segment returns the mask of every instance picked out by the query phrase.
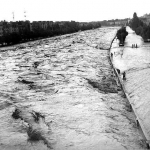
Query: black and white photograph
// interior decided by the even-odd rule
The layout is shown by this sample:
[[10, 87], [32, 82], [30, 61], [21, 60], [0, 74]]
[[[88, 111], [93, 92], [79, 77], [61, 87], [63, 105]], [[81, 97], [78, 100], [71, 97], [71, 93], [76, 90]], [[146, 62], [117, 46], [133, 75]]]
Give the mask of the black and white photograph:
[[150, 0], [0, 0], [0, 150], [146, 150], [150, 149]]

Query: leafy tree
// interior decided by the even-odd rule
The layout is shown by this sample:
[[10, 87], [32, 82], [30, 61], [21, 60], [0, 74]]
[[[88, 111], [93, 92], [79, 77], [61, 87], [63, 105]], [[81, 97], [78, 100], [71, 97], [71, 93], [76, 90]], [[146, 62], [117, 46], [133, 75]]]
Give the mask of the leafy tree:
[[128, 34], [128, 32], [127, 32], [125, 27], [123, 27], [117, 31], [117, 38], [119, 39], [120, 43], [124, 43], [125, 39]]
[[138, 17], [136, 13], [133, 14], [133, 19], [131, 20], [129, 24], [130, 26], [136, 33], [137, 34], [143, 37], [144, 40], [150, 39], [150, 25], [148, 25], [142, 22]]

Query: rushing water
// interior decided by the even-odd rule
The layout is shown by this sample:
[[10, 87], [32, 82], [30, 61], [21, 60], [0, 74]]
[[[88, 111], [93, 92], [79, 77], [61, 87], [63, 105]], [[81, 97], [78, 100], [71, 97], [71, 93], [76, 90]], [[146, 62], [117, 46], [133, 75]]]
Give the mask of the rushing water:
[[[1, 49], [0, 56], [0, 129], [0, 150], [48, 150], [47, 146], [41, 141], [33, 142], [26, 140], [29, 138], [27, 133], [28, 129], [27, 122], [12, 118], [11, 116], [14, 111], [15, 107], [21, 105], [23, 109], [32, 110], [44, 114], [46, 125], [49, 124], [48, 129], [44, 130], [44, 126], [40, 126], [40, 130], [49, 131], [44, 133], [45, 137], [55, 150], [127, 150], [144, 150], [142, 138], [138, 132], [133, 119], [133, 113], [129, 111], [126, 100], [121, 95], [121, 91], [117, 91], [119, 88], [116, 83], [112, 68], [109, 61], [109, 48], [112, 41], [117, 32], [117, 28], [102, 28], [99, 29], [81, 32], [76, 33], [33, 42], [19, 46], [10, 47]], [[26, 120], [30, 121], [29, 116], [25, 114]], [[27, 81], [33, 83], [28, 85]]]
[[[134, 31], [127, 27], [128, 35], [126, 38], [124, 47], [117, 47], [118, 43], [117, 39], [116, 41], [115, 39], [112, 50], [112, 53], [114, 53], [113, 64], [114, 62], [115, 67], [121, 70], [121, 72], [125, 71], [126, 73], [126, 81], [124, 81], [125, 88], [128, 94], [131, 99], [132, 104], [135, 108], [139, 117], [139, 118], [144, 126], [145, 129], [149, 136], [150, 136], [150, 44], [148, 43], [144, 43], [142, 38], [140, 36], [136, 35]], [[132, 48], [132, 44], [137, 44], [139, 48]]]

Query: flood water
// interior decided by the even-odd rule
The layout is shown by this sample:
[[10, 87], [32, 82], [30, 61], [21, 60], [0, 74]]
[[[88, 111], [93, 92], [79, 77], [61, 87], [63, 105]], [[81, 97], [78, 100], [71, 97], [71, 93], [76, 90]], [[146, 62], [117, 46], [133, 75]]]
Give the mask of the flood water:
[[[124, 47], [117, 47], [117, 45], [118, 41], [116, 39], [114, 42], [112, 50], [113, 54], [115, 51], [113, 62], [116, 68], [120, 69], [123, 73], [124, 70], [126, 73], [126, 81], [124, 81], [124, 83], [126, 91], [131, 99], [132, 104], [135, 108], [137, 112], [139, 118], [143, 124], [146, 132], [147, 132], [149, 137], [150, 137], [150, 44], [148, 43], [144, 43], [142, 38], [140, 36], [136, 35], [134, 31], [127, 27], [128, 35], [126, 38]], [[137, 44], [138, 48], [132, 48], [132, 44]]]
[[[0, 150], [45, 150], [49, 149], [43, 139], [38, 141], [29, 141], [28, 130], [31, 120], [28, 111], [33, 111], [41, 113], [45, 118], [45, 124], [41, 125], [37, 123], [33, 123], [39, 128], [39, 131], [51, 146], [55, 150], [135, 150], [142, 150], [146, 149], [142, 137], [138, 132], [137, 128], [133, 119], [133, 113], [129, 111], [126, 99], [122, 97], [122, 93], [119, 86], [116, 81], [117, 79], [113, 72], [109, 59], [109, 49], [112, 41], [116, 34], [118, 28], [103, 28], [50, 38], [15, 46], [2, 48], [0, 50]], [[11, 118], [16, 107], [25, 112], [23, 120]], [[132, 74], [128, 74], [128, 79]], [[115, 56], [119, 58], [119, 54]], [[129, 83], [133, 83], [131, 80]]]

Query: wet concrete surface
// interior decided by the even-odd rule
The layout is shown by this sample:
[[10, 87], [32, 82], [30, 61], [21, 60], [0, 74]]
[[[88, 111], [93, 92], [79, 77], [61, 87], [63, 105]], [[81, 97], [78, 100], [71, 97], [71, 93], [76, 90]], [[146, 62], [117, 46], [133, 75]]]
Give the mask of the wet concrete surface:
[[[127, 27], [128, 35], [125, 42], [125, 47], [121, 48], [118, 48], [114, 45], [117, 45], [118, 41], [115, 41], [113, 45], [112, 52], [116, 54], [113, 60], [115, 66], [123, 72], [124, 70], [126, 73], [126, 81], [124, 81], [125, 89], [130, 98], [131, 102], [131, 103], [135, 109], [140, 120], [148, 136], [150, 137], [150, 107], [149, 109], [150, 101], [150, 44], [148, 43], [144, 43], [142, 38], [140, 36], [136, 35], [134, 31]], [[139, 48], [132, 48], [131, 44], [137, 44]]]
[[[36, 141], [30, 141], [28, 131], [30, 124], [33, 125], [32, 121], [29, 117], [28, 112], [38, 112], [43, 115], [45, 119], [44, 124], [38, 123], [36, 127], [42, 132], [45, 140], [51, 145], [51, 149], [60, 150], [130, 150], [138, 150], [146, 149], [144, 146], [143, 140], [136, 127], [133, 117], [133, 113], [129, 111], [128, 104], [125, 98], [122, 97], [122, 93], [116, 79], [109, 61], [109, 48], [118, 28], [102, 28], [98, 29], [50, 38], [5, 48], [1, 48], [0, 57], [0, 98], [0, 149], [5, 150], [45, 150], [50, 149], [44, 141], [43, 139]], [[12, 115], [16, 108], [28, 111], [23, 115], [22, 119], [14, 119]]]

